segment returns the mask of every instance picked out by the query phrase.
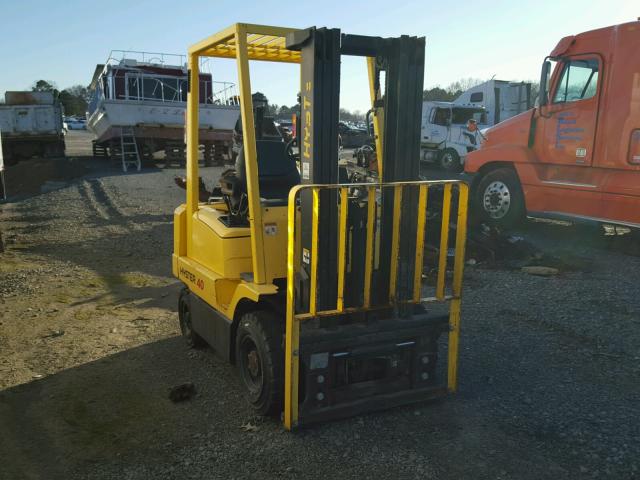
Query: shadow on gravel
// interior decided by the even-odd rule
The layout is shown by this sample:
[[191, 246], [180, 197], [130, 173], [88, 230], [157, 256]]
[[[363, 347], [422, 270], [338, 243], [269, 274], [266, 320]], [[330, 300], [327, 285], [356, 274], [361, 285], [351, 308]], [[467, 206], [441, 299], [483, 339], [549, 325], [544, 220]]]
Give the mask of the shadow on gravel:
[[7, 167], [5, 171], [5, 181], [7, 192], [7, 202], [17, 202], [30, 197], [65, 187], [81, 178], [100, 178], [137, 175], [143, 175], [160, 172], [162, 168], [155, 164], [144, 166], [140, 172], [131, 171], [124, 173], [117, 165], [113, 165], [108, 161], [88, 156], [69, 156], [54, 158], [36, 158], [22, 161], [15, 165]]
[[159, 308], [171, 311], [177, 311], [177, 300], [182, 283], [177, 280], [170, 281], [165, 285], [154, 286], [130, 285], [130, 277], [125, 275], [118, 277], [105, 277], [109, 282], [109, 288], [108, 292], [86, 297], [82, 300], [68, 303], [72, 307], [97, 304], [103, 308], [109, 306], [115, 308], [119, 308], [126, 305], [127, 309], [138, 308], [142, 309], [151, 308]]
[[[214, 358], [210, 350], [187, 351], [181, 338], [173, 337], [123, 351], [32, 382], [0, 391], [0, 459], [0, 478], [40, 479], [95, 478], [336, 478], [405, 479], [424, 478], [457, 479], [500, 478], [537, 479], [577, 478], [584, 456], [581, 431], [589, 427], [579, 419], [591, 421], [586, 412], [572, 410], [572, 401], [536, 404], [498, 376], [491, 385], [467, 362], [459, 395], [440, 402], [424, 403], [310, 427], [294, 433], [285, 433], [277, 419], [255, 418], [242, 396], [239, 381], [232, 367]], [[191, 399], [177, 404], [169, 400], [169, 388], [192, 381], [198, 393]], [[550, 411], [564, 419], [560, 425], [548, 417]], [[569, 458], [571, 450], [578, 450], [581, 457]]]
[[[120, 458], [134, 462], [141, 459], [152, 462], [154, 450], [173, 440], [178, 445], [184, 432], [197, 427], [201, 419], [194, 415], [184, 416], [186, 404], [174, 404], [167, 398], [168, 389], [177, 383], [193, 378], [180, 338], [170, 338], [129, 350], [0, 392], [0, 423], [3, 427], [0, 443], [0, 478], [77, 478], [72, 474], [77, 467], [90, 473], [93, 466]], [[183, 362], [174, 362], [174, 354], [184, 355]]]
[[[254, 417], [241, 395], [238, 381], [231, 367], [214, 359], [211, 350], [187, 352], [181, 338], [175, 337], [137, 347], [0, 392], [0, 424], [4, 426], [0, 439], [0, 478], [51, 479], [88, 478], [312, 478], [395, 478], [432, 478], [438, 464], [450, 462], [455, 456], [440, 458], [452, 448], [459, 453], [472, 444], [493, 445], [501, 439], [483, 439], [475, 419], [466, 425], [451, 401], [425, 404], [378, 413], [313, 427], [294, 433], [284, 433], [279, 420]], [[168, 399], [169, 388], [187, 382], [194, 382], [197, 395], [189, 401], [174, 403]], [[468, 468], [461, 465], [450, 470], [452, 474]], [[478, 460], [474, 453], [466, 459]]]
[[565, 222], [536, 219], [528, 219], [517, 232], [533, 239], [539, 244], [547, 248], [554, 248], [560, 251], [571, 252], [577, 255], [584, 254], [591, 249], [606, 250], [633, 256], [640, 256], [640, 231], [621, 227], [604, 226], [593, 224], [582, 223], [572, 224]]
[[640, 233], [621, 227], [577, 224], [573, 225], [566, 222], [548, 221], [537, 219], [529, 219], [516, 229], [509, 231], [480, 225], [470, 228], [468, 237], [467, 257], [474, 264], [478, 262], [489, 268], [519, 270], [525, 267], [540, 267], [551, 270], [555, 273], [572, 272], [593, 273], [596, 268], [597, 257], [607, 251], [625, 255], [640, 256]]
[[76, 158], [61, 157], [59, 158], [33, 159], [20, 162], [15, 165], [6, 168], [5, 179], [8, 201], [17, 201], [35, 195], [66, 186], [68, 182], [85, 174], [90, 170], [84, 159]]
[[111, 231], [101, 231], [101, 235], [91, 235], [83, 239], [81, 234], [75, 235], [73, 231], [68, 231], [69, 237], [64, 241], [54, 239], [49, 242], [27, 245], [23, 250], [32, 253], [52, 257], [58, 260], [80, 265], [95, 271], [98, 276], [106, 279], [111, 283], [127, 283], [122, 279], [111, 279], [129, 272], [137, 272], [153, 275], [167, 276], [171, 274], [171, 255], [173, 247], [172, 240], [173, 227], [171, 215], [161, 214], [141, 214], [120, 218], [116, 222], [106, 218], [97, 217], [85, 223], [79, 228], [112, 227]]

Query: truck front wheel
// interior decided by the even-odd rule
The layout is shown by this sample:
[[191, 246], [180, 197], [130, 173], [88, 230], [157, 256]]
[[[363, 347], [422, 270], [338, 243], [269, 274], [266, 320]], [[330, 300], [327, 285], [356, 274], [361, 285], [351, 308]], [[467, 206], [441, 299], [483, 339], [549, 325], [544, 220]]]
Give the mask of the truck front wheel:
[[475, 197], [477, 209], [483, 221], [493, 225], [504, 227], [511, 227], [520, 222], [525, 217], [525, 205], [523, 192], [516, 172], [510, 168], [498, 168], [486, 174], [480, 181], [477, 188]]
[[441, 168], [446, 171], [451, 172], [458, 172], [462, 171], [462, 165], [460, 161], [460, 157], [456, 151], [451, 148], [447, 148], [440, 153], [439, 158], [439, 163]]

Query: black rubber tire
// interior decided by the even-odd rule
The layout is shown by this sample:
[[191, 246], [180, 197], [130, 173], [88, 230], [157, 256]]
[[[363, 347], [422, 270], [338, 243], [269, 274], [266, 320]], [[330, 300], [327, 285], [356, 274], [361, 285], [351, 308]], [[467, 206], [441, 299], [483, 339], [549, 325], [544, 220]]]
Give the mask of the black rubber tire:
[[[245, 396], [258, 415], [278, 415], [282, 412], [284, 391], [284, 361], [282, 323], [276, 315], [270, 312], [258, 310], [246, 313], [240, 318], [236, 336], [235, 357], [239, 374], [246, 392]], [[259, 362], [258, 369], [253, 366], [253, 373], [250, 367], [250, 355], [253, 351], [257, 355], [253, 357]]]
[[[512, 168], [502, 167], [490, 171], [484, 175], [478, 183], [474, 196], [476, 213], [482, 221], [495, 226], [506, 228], [513, 227], [525, 219], [526, 211], [524, 197], [519, 179], [517, 173]], [[485, 201], [485, 193], [490, 194], [487, 191], [489, 187], [500, 183], [506, 187], [509, 198], [509, 203], [505, 212], [498, 217], [492, 215]], [[499, 197], [499, 190], [493, 194]]]
[[4, 148], [3, 152], [4, 154], [4, 164], [7, 166], [13, 166], [17, 164], [18, 163], [18, 159], [12, 151], [9, 146], [4, 146], [6, 147], [0, 147], [0, 148]]
[[155, 161], [150, 147], [146, 144], [140, 143], [138, 147], [138, 151], [140, 152], [141, 165], [144, 167], [155, 167]]
[[178, 311], [180, 327], [184, 340], [189, 348], [199, 348], [204, 347], [206, 343], [193, 329], [191, 319], [191, 315], [188, 298], [189, 292], [188, 288], [184, 287], [182, 290], [179, 297], [178, 306]]
[[461, 162], [458, 153], [454, 149], [450, 148], [446, 148], [440, 153], [438, 157], [438, 161], [440, 168], [446, 171], [451, 172], [459, 173], [463, 170], [463, 166]]

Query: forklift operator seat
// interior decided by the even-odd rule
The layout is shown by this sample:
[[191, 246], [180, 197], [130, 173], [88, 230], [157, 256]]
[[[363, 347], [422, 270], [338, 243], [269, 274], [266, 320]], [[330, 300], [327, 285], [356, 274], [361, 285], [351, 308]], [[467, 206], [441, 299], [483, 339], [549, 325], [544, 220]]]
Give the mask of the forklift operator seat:
[[[286, 205], [288, 201], [288, 195], [291, 188], [300, 183], [300, 176], [294, 160], [286, 151], [286, 143], [282, 141], [266, 140], [256, 140], [256, 146], [260, 195], [262, 202], [273, 206]], [[235, 165], [235, 174], [232, 178], [228, 177], [222, 180], [227, 188], [223, 184], [223, 189], [236, 199], [243, 194], [247, 194], [247, 185], [244, 147], [241, 147], [238, 154]]]

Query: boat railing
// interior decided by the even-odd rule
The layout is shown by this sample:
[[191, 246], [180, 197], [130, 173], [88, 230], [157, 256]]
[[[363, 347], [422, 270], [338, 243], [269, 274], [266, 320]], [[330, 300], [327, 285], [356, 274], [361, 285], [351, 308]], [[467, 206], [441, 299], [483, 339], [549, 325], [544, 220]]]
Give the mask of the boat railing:
[[[107, 80], [96, 89], [105, 89], [104, 97], [118, 100], [168, 102], [186, 102], [187, 92], [187, 79], [186, 56], [182, 55], [128, 50], [112, 50], [106, 63], [103, 75], [107, 75]], [[201, 80], [200, 89], [204, 98], [204, 104], [223, 105], [240, 105], [236, 85], [232, 82]], [[159, 73], [151, 73], [135, 68], [136, 63], [168, 67], [181, 68], [184, 72], [184, 76], [166, 75]], [[119, 86], [117, 93], [114, 79], [109, 72], [109, 65], [128, 67], [125, 77], [124, 93]]]
[[107, 62], [107, 64], [120, 64], [129, 61], [166, 66], [173, 66], [186, 69], [186, 56], [178, 54], [171, 54], [156, 52], [151, 52], [128, 50], [112, 50], [109, 55]]
[[[142, 101], [151, 101], [168, 103], [177, 102], [186, 102], [187, 96], [187, 77], [181, 77], [135, 72], [127, 72], [125, 76], [125, 87], [124, 94], [110, 96], [119, 100]], [[237, 105], [237, 92], [235, 83], [227, 82], [201, 80], [200, 88], [204, 95], [204, 104], [225, 105]]]
[[[239, 98], [236, 85], [231, 82], [211, 81], [211, 95], [207, 97], [206, 102], [207, 103], [222, 105], [239, 105]], [[202, 82], [206, 84], [210, 82]], [[208, 89], [204, 91], [210, 91]]]

